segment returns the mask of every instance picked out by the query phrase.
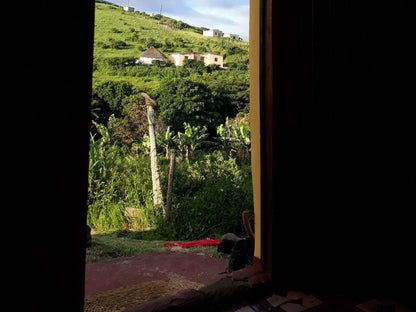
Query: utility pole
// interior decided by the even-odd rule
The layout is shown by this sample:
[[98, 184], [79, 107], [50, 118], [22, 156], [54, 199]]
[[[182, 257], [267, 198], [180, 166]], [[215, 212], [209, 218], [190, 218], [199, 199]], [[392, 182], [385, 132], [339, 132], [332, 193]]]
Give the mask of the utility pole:
[[162, 2], [160, 8], [160, 13], [158, 14], [162, 15]]

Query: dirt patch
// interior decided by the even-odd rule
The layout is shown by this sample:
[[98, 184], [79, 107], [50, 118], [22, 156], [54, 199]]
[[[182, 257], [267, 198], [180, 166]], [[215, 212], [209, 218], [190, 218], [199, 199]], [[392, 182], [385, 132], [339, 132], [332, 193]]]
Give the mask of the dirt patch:
[[227, 261], [223, 259], [218, 259], [206, 256], [180, 252], [162, 252], [158, 253], [153, 253], [141, 254], [131, 257], [119, 258], [101, 262], [86, 265], [85, 282], [85, 297], [89, 296], [129, 285], [133, 285], [144, 282], [178, 279], [186, 280], [206, 285], [213, 283], [224, 276], [219, 273], [224, 271], [227, 266]]
[[135, 307], [161, 297], [174, 295], [180, 291], [186, 289], [199, 289], [205, 285], [198, 283], [182, 279], [171, 279], [173, 280], [150, 281], [122, 287], [115, 289], [99, 293], [86, 297], [84, 309], [85, 312], [118, 312], [123, 311], [129, 308]]

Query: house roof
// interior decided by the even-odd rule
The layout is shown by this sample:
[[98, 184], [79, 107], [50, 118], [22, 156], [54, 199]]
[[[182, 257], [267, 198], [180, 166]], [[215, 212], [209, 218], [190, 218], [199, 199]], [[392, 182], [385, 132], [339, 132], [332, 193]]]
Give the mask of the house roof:
[[140, 57], [155, 58], [159, 58], [166, 59], [166, 56], [162, 54], [162, 53], [152, 46], [150, 48], [140, 55]]

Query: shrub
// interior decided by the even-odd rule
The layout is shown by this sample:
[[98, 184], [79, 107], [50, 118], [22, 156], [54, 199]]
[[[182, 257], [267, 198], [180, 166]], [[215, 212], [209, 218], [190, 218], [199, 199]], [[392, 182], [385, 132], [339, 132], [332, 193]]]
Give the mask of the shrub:
[[169, 79], [163, 79], [157, 91], [152, 94], [153, 98], [157, 101], [161, 117], [166, 125], [171, 127], [174, 132], [182, 131], [184, 122], [192, 124], [194, 126], [206, 126], [210, 134], [215, 133], [217, 126], [222, 122], [222, 117], [219, 112], [221, 104], [220, 101], [206, 84], [199, 82], [195, 82], [188, 78], [178, 79]]
[[137, 32], [133, 32], [129, 39], [130, 40], [135, 42], [139, 42], [140, 41], [140, 37], [138, 33]]
[[153, 38], [147, 38], [145, 39], [144, 40], [144, 44], [147, 48], [151, 48], [149, 47], [153, 46], [157, 48], [156, 44], [156, 40]]
[[109, 44], [110, 48], [117, 49], [121, 49], [127, 46], [127, 45], [124, 41], [116, 40], [112, 38], [109, 38]]
[[107, 44], [101, 41], [96, 41], [95, 43], [97, 47], [104, 49], [108, 49], [110, 46]]
[[124, 107], [124, 103], [123, 100], [128, 97], [133, 93], [133, 85], [127, 82], [123, 81], [107, 81], [97, 85], [93, 87], [92, 102], [92, 107], [97, 110], [97, 116], [98, 114], [97, 122], [105, 124], [111, 114], [115, 114], [116, 117], [120, 117]]
[[122, 31], [117, 29], [117, 28], [114, 27], [110, 30], [114, 33], [121, 33]]
[[148, 122], [147, 118], [146, 107], [144, 103], [144, 99], [140, 96], [136, 95], [132, 95], [124, 100], [127, 103], [122, 113], [124, 117], [123, 119], [119, 119], [118, 121], [114, 123], [114, 135], [116, 140], [130, 146], [131, 144], [136, 143], [140, 143], [144, 134], [148, 133]]
[[208, 236], [217, 237], [228, 232], [232, 232], [238, 235], [244, 235], [241, 213], [245, 210], [253, 210], [251, 171], [249, 166], [240, 168], [234, 159], [228, 158], [220, 153], [214, 153], [210, 155], [205, 155], [193, 163], [181, 162], [177, 166], [173, 190], [173, 208], [168, 214], [166, 220], [159, 220], [158, 231], [161, 235], [170, 239], [193, 239], [204, 238]]

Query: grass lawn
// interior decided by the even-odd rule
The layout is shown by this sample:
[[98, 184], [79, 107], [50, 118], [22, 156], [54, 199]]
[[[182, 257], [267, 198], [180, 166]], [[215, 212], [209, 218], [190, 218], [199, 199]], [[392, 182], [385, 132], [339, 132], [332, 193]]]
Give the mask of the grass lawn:
[[[122, 235], [119, 233], [110, 233], [108, 234], [93, 234], [91, 247], [87, 249], [86, 256], [86, 263], [88, 264], [120, 257], [127, 257], [142, 253], [153, 252], [163, 252], [170, 251], [173, 247], [163, 247], [163, 243], [167, 241], [153, 240], [143, 240]], [[227, 259], [230, 256], [217, 252], [217, 246], [201, 246], [203, 247], [184, 248], [180, 249], [176, 247], [179, 251], [177, 252], [185, 252], [203, 254], [211, 257]]]

